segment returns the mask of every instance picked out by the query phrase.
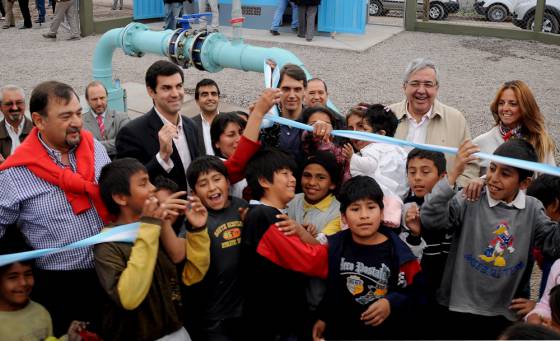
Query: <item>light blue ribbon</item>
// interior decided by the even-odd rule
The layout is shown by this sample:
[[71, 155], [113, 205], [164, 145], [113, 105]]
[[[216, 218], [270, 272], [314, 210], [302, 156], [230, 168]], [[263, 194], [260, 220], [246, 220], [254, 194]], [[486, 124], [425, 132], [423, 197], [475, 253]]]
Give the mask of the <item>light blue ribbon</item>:
[[[416, 143], [395, 138], [362, 131], [340, 130], [334, 130], [330, 133], [334, 136], [343, 137], [358, 140], [373, 142], [380, 142], [407, 147], [411, 147], [431, 151], [439, 152], [456, 155], [458, 151], [458, 148], [427, 144]], [[505, 164], [510, 166], [534, 171], [540, 173], [544, 173], [556, 176], [560, 176], [560, 167], [553, 166], [548, 164], [517, 159], [480, 152], [473, 154], [478, 158], [496, 162], [501, 164]], [[303, 123], [277, 116], [267, 115], [264, 118], [276, 123], [308, 131], [313, 131], [313, 127]]]
[[101, 243], [108, 242], [124, 242], [133, 243], [136, 239], [136, 238], [140, 224], [139, 222], [129, 224], [111, 228], [96, 235], [70, 244], [62, 247], [35, 250], [12, 254], [0, 255], [0, 266], [8, 265], [15, 262], [19, 262], [44, 256], [50, 254], [66, 251], [73, 249], [91, 246]]
[[[83, 247], [86, 247], [105, 242], [126, 242], [133, 243], [136, 239], [140, 223], [138, 222], [111, 228], [94, 236], [72, 243], [63, 247], [43, 249], [4, 255], [0, 255], [0, 266], [36, 258], [55, 253]], [[366, 141], [387, 143], [406, 147], [410, 147], [456, 155], [459, 148], [448, 147], [428, 144], [421, 144], [367, 132], [344, 130], [334, 130], [330, 133], [334, 136]], [[552, 165], [522, 160], [485, 153], [480, 152], [473, 155], [480, 158], [515, 167], [553, 175], [560, 176], [560, 168]], [[313, 131], [313, 127], [305, 124], [278, 116], [268, 114], [264, 117], [273, 122], [308, 131]]]

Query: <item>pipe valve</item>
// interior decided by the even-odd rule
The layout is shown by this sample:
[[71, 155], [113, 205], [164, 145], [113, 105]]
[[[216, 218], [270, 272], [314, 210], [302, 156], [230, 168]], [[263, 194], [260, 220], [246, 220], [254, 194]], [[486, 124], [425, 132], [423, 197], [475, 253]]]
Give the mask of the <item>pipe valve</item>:
[[212, 12], [207, 12], [203, 13], [198, 13], [187, 15], [183, 15], [181, 18], [177, 20], [178, 24], [180, 24], [182, 28], [183, 29], [187, 29], [185, 30], [191, 29], [191, 25], [196, 22], [200, 22], [200, 19], [205, 19], [206, 21], [211, 20], [212, 16]]

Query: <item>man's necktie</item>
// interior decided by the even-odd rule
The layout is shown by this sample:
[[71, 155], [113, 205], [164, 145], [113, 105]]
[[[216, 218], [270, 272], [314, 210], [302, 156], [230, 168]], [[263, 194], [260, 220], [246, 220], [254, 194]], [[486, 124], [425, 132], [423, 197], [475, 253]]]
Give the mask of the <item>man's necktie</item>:
[[101, 138], [102, 140], [105, 136], [105, 128], [103, 120], [103, 116], [101, 115], [97, 115], [97, 124], [98, 122]]

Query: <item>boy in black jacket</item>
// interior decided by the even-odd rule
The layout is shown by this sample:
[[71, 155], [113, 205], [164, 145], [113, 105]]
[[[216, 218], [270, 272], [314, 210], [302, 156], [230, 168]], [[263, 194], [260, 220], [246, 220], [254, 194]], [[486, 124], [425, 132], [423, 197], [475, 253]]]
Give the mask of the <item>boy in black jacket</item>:
[[246, 339], [267, 340], [295, 340], [302, 339], [305, 332], [304, 327], [305, 312], [307, 308], [305, 290], [307, 284], [304, 275], [280, 267], [258, 252], [263, 235], [272, 230], [277, 232], [279, 238], [300, 240], [295, 236], [288, 237], [278, 231], [278, 227], [297, 226], [306, 237], [308, 242], [317, 242], [299, 224], [288, 218], [286, 212], [287, 204], [295, 195], [296, 180], [293, 175], [296, 165], [290, 155], [276, 149], [265, 149], [258, 152], [249, 163], [246, 170], [246, 176], [253, 198], [259, 200], [256, 205], [251, 206], [245, 218], [241, 252], [241, 275], [244, 300], [243, 317], [247, 323], [245, 327]]
[[383, 193], [376, 181], [368, 176], [357, 176], [346, 182], [343, 186], [338, 197], [342, 219], [350, 228], [329, 237], [328, 246], [304, 244], [295, 237], [285, 237], [279, 229], [269, 228], [260, 240], [257, 252], [271, 261], [285, 268], [327, 279], [327, 292], [318, 309], [319, 319], [313, 329], [313, 340], [319, 340], [324, 337], [330, 339], [383, 339], [404, 337], [402, 313], [416, 285], [414, 283], [420, 270], [419, 262], [406, 245], [391, 229], [381, 225], [383, 214]]

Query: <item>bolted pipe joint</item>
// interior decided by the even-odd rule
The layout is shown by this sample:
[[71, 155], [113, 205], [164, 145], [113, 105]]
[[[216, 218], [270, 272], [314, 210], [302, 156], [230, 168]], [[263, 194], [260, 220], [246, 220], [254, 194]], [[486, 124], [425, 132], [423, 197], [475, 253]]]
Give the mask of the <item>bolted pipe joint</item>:
[[[147, 53], [168, 57], [174, 63], [184, 68], [192, 66], [200, 70], [211, 72], [218, 72], [225, 68], [231, 68], [246, 71], [264, 72], [264, 62], [269, 58], [276, 62], [279, 69], [289, 62], [299, 66], [304, 70], [309, 80], [311, 76], [300, 59], [289, 51], [278, 48], [268, 48], [249, 45], [238, 39], [231, 41], [224, 35], [218, 32], [209, 33], [204, 29], [200, 30], [186, 29], [155, 31], [149, 29], [146, 25], [139, 23], [131, 23], [125, 27], [111, 30], [105, 33], [98, 42], [94, 52], [93, 63], [93, 79], [98, 80], [104, 84], [108, 91], [109, 107], [116, 110], [125, 111], [124, 92], [120, 85], [113, 80], [112, 59], [115, 48], [121, 48], [126, 55], [140, 57]], [[329, 101], [329, 106], [338, 112], [335, 108]]]

